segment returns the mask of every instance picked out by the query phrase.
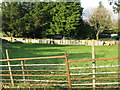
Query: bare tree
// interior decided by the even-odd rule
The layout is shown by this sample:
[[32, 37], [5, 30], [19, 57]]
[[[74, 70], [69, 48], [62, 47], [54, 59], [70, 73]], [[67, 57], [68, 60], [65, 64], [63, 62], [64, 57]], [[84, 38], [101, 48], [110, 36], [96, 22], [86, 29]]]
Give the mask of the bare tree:
[[99, 2], [99, 4], [98, 8], [95, 9], [91, 15], [90, 14], [89, 21], [90, 25], [94, 27], [95, 32], [96, 36], [96, 39], [99, 39], [99, 35], [105, 30], [108, 30], [111, 26], [111, 17], [109, 11], [105, 9], [103, 5], [102, 6], [102, 2]]

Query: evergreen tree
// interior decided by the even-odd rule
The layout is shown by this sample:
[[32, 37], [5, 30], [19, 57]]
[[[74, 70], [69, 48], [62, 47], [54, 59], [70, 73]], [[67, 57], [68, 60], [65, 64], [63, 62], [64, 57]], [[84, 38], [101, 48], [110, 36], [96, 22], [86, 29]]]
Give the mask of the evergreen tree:
[[50, 14], [52, 15], [52, 22], [50, 22], [50, 29], [48, 29], [48, 33], [51, 34], [55, 35], [56, 34], [60, 34], [66, 36], [70, 36], [75, 37], [77, 26], [81, 24], [80, 23], [79, 21], [81, 20], [82, 11], [82, 7], [81, 9], [80, 4], [79, 2], [57, 2], [56, 4], [55, 2], [55, 7], [51, 10]]
[[21, 27], [20, 22], [21, 24], [20, 19], [23, 15], [23, 12], [21, 3], [17, 2], [10, 2], [12, 3], [8, 2], [3, 2], [2, 5], [1, 9], [2, 7], [2, 30], [9, 36], [16, 36], [14, 35], [19, 36], [17, 35], [21, 34]]
[[51, 35], [60, 34], [66, 36], [70, 36], [74, 37], [77, 35], [76, 30], [77, 32], [77, 28], [80, 24], [81, 17], [82, 13], [82, 9], [80, 5], [80, 2], [3, 2], [2, 5], [2, 13], [3, 11], [2, 18], [2, 28], [5, 33], [9, 36], [16, 36], [31, 37], [42, 38], [46, 36], [46, 35], [53, 34]]
[[32, 23], [31, 28], [33, 28], [32, 32], [35, 36], [40, 38], [45, 37], [46, 33], [46, 29], [50, 28], [49, 27], [49, 24], [51, 20], [51, 15], [50, 17], [49, 9], [51, 8], [50, 3], [46, 2], [41, 2], [43, 3], [40, 2], [38, 2], [34, 4], [33, 7], [34, 8], [30, 11], [31, 21], [32, 19], [31, 23], [32, 21], [31, 25]]

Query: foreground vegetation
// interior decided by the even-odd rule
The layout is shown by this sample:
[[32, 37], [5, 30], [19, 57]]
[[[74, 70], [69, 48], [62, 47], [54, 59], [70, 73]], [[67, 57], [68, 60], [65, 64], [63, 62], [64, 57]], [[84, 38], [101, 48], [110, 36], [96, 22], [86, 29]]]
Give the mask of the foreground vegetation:
[[[63, 45], [43, 44], [24, 43], [8, 43], [10, 44], [9, 53], [9, 57], [12, 58], [21, 58], [38, 57], [56, 56], [64, 55], [65, 51], [66, 53], [67, 51], [69, 60], [78, 60], [87, 59], [91, 59], [92, 56], [91, 51], [91, 46], [77, 46], [69, 45], [71, 46]], [[114, 46], [95, 46], [96, 58], [105, 58], [114, 57], [118, 57], [118, 46], [116, 45], [112, 45]], [[48, 64], [48, 63], [55, 64], [63, 64], [65, 63], [65, 59], [50, 59], [48, 60], [43, 60], [43, 62], [41, 62], [38, 60], [32, 60], [24, 62], [27, 64], [41, 64], [39, 63]], [[61, 69], [63, 70], [67, 67], [63, 66], [54, 66], [56, 67], [50, 66], [32, 66], [30, 67], [26, 67], [27, 70], [36, 70], [40, 69], [49, 70], [54, 68], [55, 69]], [[63, 75], [67, 73], [65, 72], [54, 72], [48, 71], [46, 72], [25, 72], [25, 74], [42, 75], [52, 75], [50, 74], [59, 75]], [[53, 78], [47, 77], [26, 77], [27, 80], [28, 78], [34, 80], [32, 79], [39, 80], [67, 80], [67, 77], [51, 77]], [[97, 66], [114, 65], [118, 65], [118, 60], [107, 60], [103, 61], [97, 61]], [[70, 66], [71, 67], [92, 67], [92, 62], [79, 62], [75, 63], [71, 63]], [[118, 67], [107, 67], [105, 68], [99, 68], [95, 71], [100, 72], [116, 72], [118, 71]], [[85, 69], [71, 70], [71, 73], [92, 73], [92, 69], [84, 68]], [[96, 77], [116, 77], [119, 75], [116, 73], [114, 74], [104, 74], [96, 75]], [[96, 82], [104, 83], [107, 82], [116, 82], [119, 80], [117, 79], [106, 79], [102, 80], [97, 80]], [[73, 78], [77, 77], [81, 78], [85, 78], [92, 77], [92, 75], [82, 75], [78, 76], [70, 76]], [[83, 80], [79, 81], [76, 81], [76, 83], [87, 83], [92, 83], [92, 80]], [[4, 54], [3, 55], [3, 59], [6, 58], [5, 53], [5, 47], [6, 43], [4, 41], [3, 43], [3, 50]], [[40, 82], [28, 82], [28, 86], [29, 86], [29, 83], [35, 84], [42, 83]], [[21, 67], [12, 67], [13, 70], [21, 69]], [[11, 62], [11, 64], [20, 64], [20, 62], [16, 61], [15, 62]], [[13, 74], [22, 74], [22, 72], [13, 72]], [[14, 77], [14, 79], [21, 79], [24, 77]], [[3, 74], [8, 74], [8, 72], [3, 72]], [[2, 77], [7, 79], [10, 77]], [[58, 84], [66, 84], [64, 83], [58, 82], [60, 83]], [[28, 87], [26, 86], [19, 85], [19, 86], [26, 87]], [[4, 70], [8, 69], [4, 67], [3, 70]], [[4, 63], [2, 64], [8, 64], [6, 63], [2, 62]], [[75, 83], [75, 82], [72, 81], [72, 83]], [[15, 82], [18, 83], [18, 81]], [[22, 83], [24, 82], [19, 82]], [[110, 85], [105, 85], [108, 86]], [[112, 86], [114, 86], [113, 84]], [[8, 84], [8, 81], [7, 82]]]

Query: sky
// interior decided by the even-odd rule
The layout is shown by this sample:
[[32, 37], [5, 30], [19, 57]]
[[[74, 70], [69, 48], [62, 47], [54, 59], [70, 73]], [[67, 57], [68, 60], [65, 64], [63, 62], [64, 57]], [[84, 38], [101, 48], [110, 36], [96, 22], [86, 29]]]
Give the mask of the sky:
[[102, 1], [104, 7], [108, 10], [110, 11], [108, 12], [110, 12], [113, 19], [118, 19], [118, 14], [114, 14], [112, 6], [110, 5], [109, 4], [108, 0], [81, 0], [81, 6], [84, 8], [83, 17], [84, 18], [88, 19], [86, 18], [91, 14], [88, 14], [92, 12], [92, 10], [93, 10], [99, 6], [99, 2]]
[[[110, 6], [108, 0], [79, 0], [81, 1], [81, 5], [84, 9], [83, 14], [83, 18], [87, 19], [88, 18], [90, 14], [88, 13], [91, 13], [92, 10], [98, 7], [99, 3], [99, 1], [102, 1], [103, 4], [106, 9], [109, 10], [113, 19], [118, 19], [118, 15], [113, 13], [112, 9], [113, 11], [111, 4]], [[0, 0], [1, 3], [3, 1], [1, 0]]]

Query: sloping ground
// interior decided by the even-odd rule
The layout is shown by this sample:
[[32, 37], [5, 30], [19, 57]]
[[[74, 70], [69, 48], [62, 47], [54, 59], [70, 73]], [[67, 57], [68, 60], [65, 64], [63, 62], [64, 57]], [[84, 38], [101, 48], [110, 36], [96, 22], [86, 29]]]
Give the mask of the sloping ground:
[[[64, 52], [67, 52], [69, 60], [78, 60], [87, 59], [91, 59], [91, 46], [73, 46], [61, 45], [43, 44], [39, 44], [25, 43], [27, 44], [21, 43], [9, 43], [10, 46], [8, 50], [9, 52], [9, 57], [12, 58], [19, 58], [38, 57], [57, 56], [64, 55]], [[71, 69], [71, 77], [74, 78], [91, 78], [92, 76], [92, 69], [86, 67], [92, 67], [92, 62], [78, 62], [76, 63], [70, 63], [70, 67], [72, 68], [77, 67], [82, 67], [77, 70], [75, 69]], [[104, 72], [101, 74], [96, 75], [96, 77], [114, 77], [118, 77], [118, 73], [115, 73], [103, 74], [105, 72], [118, 72], [118, 66], [115, 67], [115, 65], [118, 65], [118, 60], [108, 60], [104, 61], [99, 61], [95, 62], [98, 63], [95, 65], [102, 67], [97, 69], [97, 72]], [[114, 57], [118, 57], [118, 46], [116, 45], [112, 45], [114, 46], [96, 46], [95, 48], [96, 54], [96, 58], [103, 58]], [[64, 64], [66, 60], [62, 59], [54, 59], [52, 60], [46, 60], [42, 62], [41, 62], [38, 60], [27, 61], [24, 63], [29, 64]], [[51, 66], [47, 67], [37, 66], [30, 66], [32, 67], [27, 67], [27, 70], [34, 70], [43, 69], [45, 70], [53, 68], [60, 69], [60, 70], [64, 68], [65, 70], [65, 66]], [[53, 71], [45, 72], [41, 72], [37, 71], [39, 72], [25, 72], [25, 74], [38, 75], [42, 75], [47, 74], [47, 75], [59, 74], [57, 75], [61, 74], [62, 75], [67, 73], [65, 72], [51, 72]], [[67, 78], [61, 77], [57, 78], [59, 77], [50, 78], [48, 77], [47, 79], [42, 77], [29, 77], [29, 80], [33, 80], [54, 79], [67, 80]], [[114, 82], [118, 82], [118, 80], [117, 78], [115, 79], [108, 79], [96, 80], [96, 83], [101, 83]], [[92, 83], [92, 80], [79, 80], [71, 83], [79, 83], [81, 84]], [[3, 49], [4, 55], [3, 53], [3, 58], [6, 58], [5, 53], [5, 48], [6, 42], [3, 42]], [[10, 65], [15, 65], [19, 63], [19, 64], [22, 62], [15, 61], [10, 63], [12, 64]], [[112, 85], [107, 84], [105, 85], [96, 85], [99, 86], [116, 86], [118, 85], [112, 84]], [[12, 67], [13, 70], [21, 70], [21, 67]], [[15, 74], [22, 74], [22, 72], [12, 72]], [[40, 84], [40, 81], [36, 81], [38, 82], [32, 82], [34, 84]], [[17, 79], [23, 79], [23, 77], [14, 77]], [[3, 74], [9, 74], [9, 72], [3, 72]], [[81, 75], [77, 75], [73, 76], [72, 74], [76, 74], [76, 73]], [[9, 77], [2, 77], [5, 79], [9, 79]], [[7, 70], [9, 69], [4, 67], [3, 70]], [[5, 65], [7, 64], [7, 62], [1, 64]], [[23, 87], [25, 87], [27, 86], [21, 85], [19, 86]], [[90, 85], [85, 85], [85, 87], [88, 87]], [[61, 83], [64, 84], [63, 82], [59, 82], [61, 85]], [[108, 67], [103, 67], [103, 66], [107, 66]], [[28, 84], [31, 83], [31, 82], [28, 82]], [[8, 84], [8, 81], [4, 81], [7, 82]], [[114, 65], [113, 67], [111, 66]], [[21, 83], [23, 83], [22, 81]], [[27, 78], [28, 80], [28, 77]]]

